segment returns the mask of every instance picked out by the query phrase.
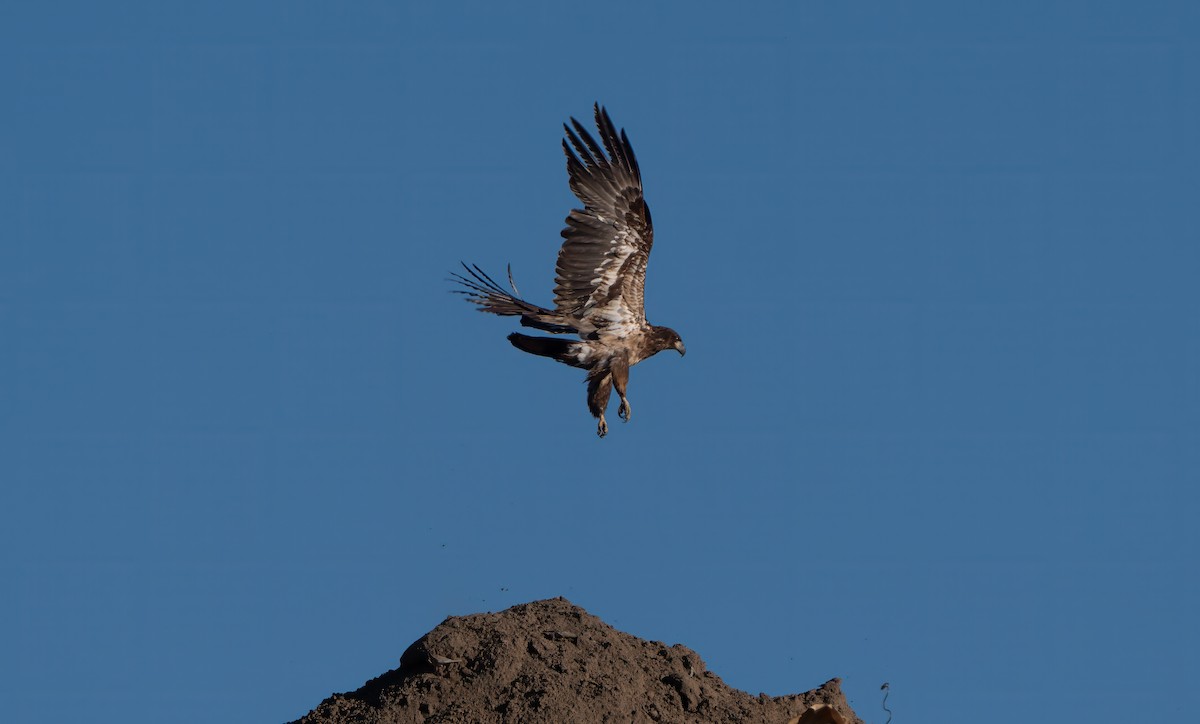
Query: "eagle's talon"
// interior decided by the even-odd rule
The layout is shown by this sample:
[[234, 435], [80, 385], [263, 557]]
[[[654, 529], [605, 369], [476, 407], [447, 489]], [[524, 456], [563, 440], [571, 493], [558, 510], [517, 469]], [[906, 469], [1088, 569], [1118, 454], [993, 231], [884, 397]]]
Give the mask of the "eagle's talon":
[[605, 437], [608, 431], [608, 427], [605, 418], [600, 418], [597, 428], [597, 435], [601, 438]]
[[629, 422], [631, 418], [631, 407], [626, 399], [622, 399], [618, 412], [619, 417], [621, 418], [623, 422]]

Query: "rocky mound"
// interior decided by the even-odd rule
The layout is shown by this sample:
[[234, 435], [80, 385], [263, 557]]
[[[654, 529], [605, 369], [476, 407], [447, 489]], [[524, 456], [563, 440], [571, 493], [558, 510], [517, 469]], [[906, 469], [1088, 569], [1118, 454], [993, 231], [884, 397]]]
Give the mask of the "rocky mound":
[[694, 723], [733, 722], [785, 724], [862, 724], [846, 702], [836, 678], [807, 693], [777, 697], [753, 696], [732, 688], [706, 669], [698, 654], [683, 646], [646, 641], [619, 631], [562, 598], [520, 604], [500, 613], [451, 617], [411, 645], [402, 655], [399, 668], [371, 680], [354, 692], [331, 696], [298, 722], [302, 724], [383, 723], [466, 724], [598, 722], [649, 722]]

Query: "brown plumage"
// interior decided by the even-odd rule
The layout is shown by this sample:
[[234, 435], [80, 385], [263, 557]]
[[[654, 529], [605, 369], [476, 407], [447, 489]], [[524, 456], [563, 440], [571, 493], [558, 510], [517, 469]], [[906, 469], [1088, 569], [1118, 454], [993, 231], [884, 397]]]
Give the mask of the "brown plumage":
[[649, 209], [644, 200], [639, 167], [624, 130], [617, 132], [605, 110], [597, 104], [594, 109], [600, 143], [573, 117], [563, 142], [571, 190], [585, 208], [572, 210], [567, 217], [556, 268], [553, 310], [521, 300], [509, 271], [510, 294], [477, 266], [463, 264], [467, 275], [453, 274], [465, 289], [460, 291], [482, 311], [503, 316], [520, 316], [521, 325], [556, 334], [578, 334], [579, 341], [511, 333], [508, 340], [520, 350], [587, 370], [589, 411], [598, 419], [597, 433], [602, 437], [608, 432], [605, 413], [613, 387], [621, 399], [618, 415], [627, 422], [632, 414], [626, 393], [630, 367], [668, 348], [685, 354], [684, 344], [675, 330], [647, 323], [644, 306], [645, 272], [654, 237]]

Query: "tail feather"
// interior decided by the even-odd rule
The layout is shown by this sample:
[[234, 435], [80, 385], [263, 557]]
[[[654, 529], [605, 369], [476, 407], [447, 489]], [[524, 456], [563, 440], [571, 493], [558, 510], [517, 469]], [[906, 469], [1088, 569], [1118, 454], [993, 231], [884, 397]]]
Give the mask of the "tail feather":
[[517, 333], [511, 333], [507, 338], [513, 346], [522, 351], [532, 354], [551, 358], [574, 367], [583, 367], [577, 357], [575, 348], [580, 343], [567, 340], [543, 337], [535, 337]]

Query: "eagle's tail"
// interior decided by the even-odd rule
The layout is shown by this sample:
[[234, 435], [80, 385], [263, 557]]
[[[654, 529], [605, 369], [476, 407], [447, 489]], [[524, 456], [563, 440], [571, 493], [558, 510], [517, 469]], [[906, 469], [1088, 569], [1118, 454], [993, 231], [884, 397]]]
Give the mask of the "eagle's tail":
[[511, 344], [519, 350], [532, 354], [551, 358], [574, 367], [584, 367], [579, 358], [578, 351], [579, 342], [545, 337], [534, 337], [518, 333], [512, 333], [507, 337]]
[[508, 271], [508, 278], [512, 293], [506, 291], [476, 265], [461, 264], [470, 277], [452, 272], [455, 281], [466, 288], [454, 291], [465, 296], [482, 311], [503, 316], [521, 316], [521, 325], [532, 327], [553, 333], [573, 333], [578, 331], [561, 314], [527, 302], [520, 298], [512, 279], [511, 267]]

